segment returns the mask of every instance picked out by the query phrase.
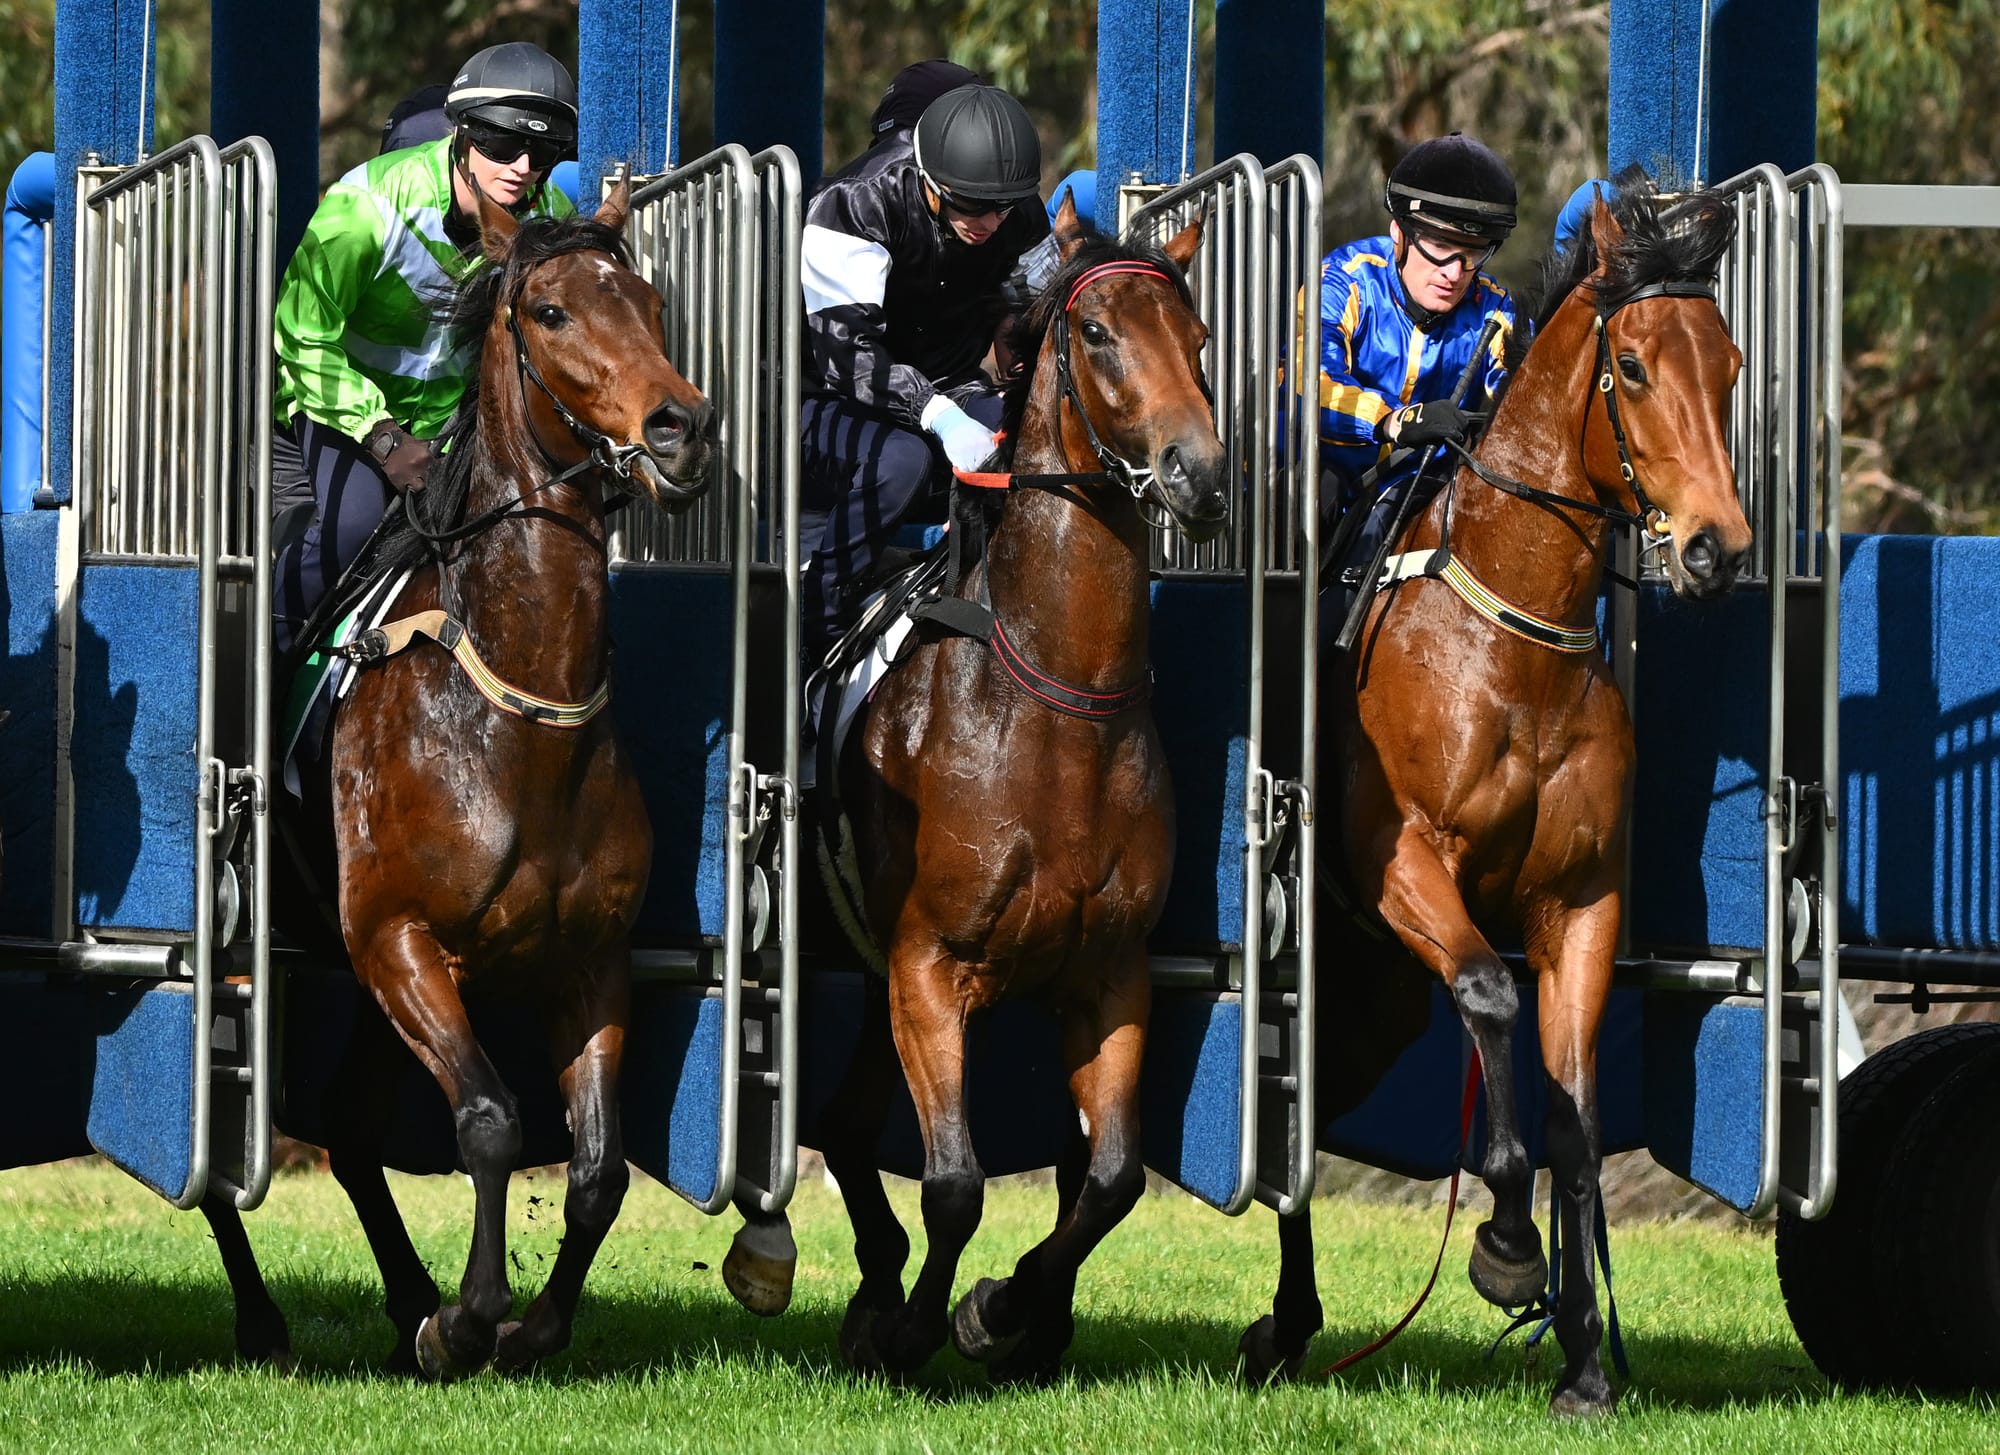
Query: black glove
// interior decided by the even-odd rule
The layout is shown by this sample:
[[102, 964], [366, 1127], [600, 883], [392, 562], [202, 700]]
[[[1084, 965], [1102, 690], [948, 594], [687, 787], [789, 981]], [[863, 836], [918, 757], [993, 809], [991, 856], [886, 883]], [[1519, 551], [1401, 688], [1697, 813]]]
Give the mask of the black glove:
[[423, 489], [432, 456], [431, 442], [410, 436], [394, 420], [384, 419], [376, 423], [363, 438], [363, 445], [382, 473], [395, 488], [405, 491]]
[[1400, 447], [1417, 448], [1442, 444], [1448, 441], [1462, 444], [1468, 437], [1474, 417], [1448, 399], [1410, 405], [1387, 416], [1377, 428], [1378, 436]]

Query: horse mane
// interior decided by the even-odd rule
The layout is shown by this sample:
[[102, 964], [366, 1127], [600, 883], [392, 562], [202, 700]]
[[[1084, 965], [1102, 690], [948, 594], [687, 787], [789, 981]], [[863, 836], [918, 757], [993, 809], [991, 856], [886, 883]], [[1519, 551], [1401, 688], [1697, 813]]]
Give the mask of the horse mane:
[[[477, 270], [462, 284], [454, 300], [447, 327], [454, 351], [471, 351], [472, 369], [461, 402], [436, 442], [437, 451], [425, 488], [408, 498], [422, 528], [437, 534], [462, 523], [472, 480], [481, 391], [479, 351], [502, 301], [514, 299], [527, 273], [545, 261], [573, 252], [596, 251], [608, 253], [628, 269], [633, 264], [622, 232], [579, 214], [559, 219], [535, 218], [522, 222], [502, 264]], [[397, 511], [384, 528], [373, 549], [354, 572], [356, 592], [384, 576], [393, 575], [430, 557], [433, 547], [410, 526], [407, 515]]]
[[1158, 268], [1173, 282], [1184, 302], [1192, 309], [1194, 299], [1181, 269], [1157, 247], [1127, 244], [1086, 226], [1083, 244], [1062, 265], [1015, 325], [1013, 337], [1015, 356], [1026, 361], [1024, 370], [1009, 384], [1003, 401], [1001, 467], [1010, 470], [1029, 398], [1032, 393], [1043, 343], [1063, 300], [1067, 298], [1077, 279], [1092, 268], [1110, 262], [1142, 262]]
[[1673, 184], [1663, 187], [1635, 163], [1606, 183], [1606, 202], [1625, 235], [1613, 255], [1601, 259], [1588, 219], [1565, 249], [1552, 254], [1545, 265], [1539, 305], [1534, 314], [1536, 337], [1542, 334], [1558, 309], [1604, 263], [1604, 277], [1593, 287], [1595, 306], [1605, 314], [1615, 310], [1643, 287], [1670, 279], [1712, 279], [1734, 238], [1737, 216], [1729, 201], [1706, 189], [1662, 198]]

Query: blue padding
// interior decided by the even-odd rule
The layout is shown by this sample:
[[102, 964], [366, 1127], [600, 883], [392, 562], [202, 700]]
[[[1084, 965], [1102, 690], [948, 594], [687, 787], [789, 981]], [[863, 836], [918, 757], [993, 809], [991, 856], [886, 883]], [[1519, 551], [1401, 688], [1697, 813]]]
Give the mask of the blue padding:
[[50, 511], [0, 517], [0, 571], [7, 646], [4, 674], [0, 674], [0, 704], [11, 716], [0, 732], [0, 829], [4, 829], [4, 872], [0, 872], [0, 933], [31, 938], [50, 937], [53, 851], [56, 636], [55, 609], [55, 561], [60, 514]]
[[[1447, 1178], [1458, 1163], [1462, 1099], [1471, 1046], [1448, 992], [1440, 985], [1433, 987], [1431, 1022], [1361, 1105], [1323, 1127], [1318, 1141], [1321, 1149], [1416, 1179]], [[1597, 1052], [1600, 1147], [1607, 1154], [1645, 1146], [1648, 1133], [1644, 1088], [1646, 1033], [1643, 997], [1636, 991], [1613, 991], [1600, 1027]], [[1551, 1094], [1540, 1049], [1537, 987], [1523, 984], [1512, 1044], [1515, 1093], [1524, 1144], [1536, 1167], [1548, 1166], [1546, 1123]], [[1466, 1166], [1476, 1169], [1483, 1164], [1487, 1137], [1484, 1089], [1478, 1093]]]
[[579, 160], [583, 193], [594, 198], [599, 194], [600, 181], [617, 161], [629, 162], [637, 175], [664, 172], [678, 160], [678, 114], [671, 102], [676, 99], [680, 64], [677, 23], [679, 0], [579, 0], [578, 23]]
[[1707, 103], [1709, 144], [1701, 172], [1706, 179], [1723, 180], [1768, 161], [1789, 174], [1815, 161], [1818, 71], [1817, 24], [1820, 0], [1714, 0], [1708, 43]]
[[1237, 1192], [1241, 1149], [1241, 1069], [1242, 1003], [1239, 995], [1157, 992], [1147, 1038], [1142, 1091], [1141, 1132], [1147, 1165], [1211, 1205], [1224, 1206]]
[[96, 1036], [96, 1054], [87, 1125], [90, 1144], [144, 1184], [172, 1201], [187, 1196], [195, 1151], [194, 1096], [195, 1004], [191, 986], [127, 989], [92, 986], [92, 1013]]
[[2000, 538], [1848, 537], [1841, 593], [1840, 695], [1843, 941], [1921, 948], [2000, 950], [2000, 656], [1993, 649], [2000, 636]]
[[734, 618], [732, 583], [723, 571], [614, 571], [613, 576], [613, 705], [622, 739], [637, 771], [652, 824], [654, 846], [651, 879], [636, 931], [642, 939], [682, 941], [720, 937], [724, 929], [731, 646]]
[[1632, 946], [1654, 953], [1762, 946], [1764, 841], [1762, 765], [1768, 752], [1769, 602], [1762, 591], [1746, 590], [1706, 605], [1678, 602], [1662, 590], [1647, 590], [1640, 600], [1635, 722], [1639, 770], [1634, 786], [1630, 930]]
[[13, 513], [31, 509], [36, 488], [40, 485], [45, 404], [42, 395], [43, 346], [44, 226], [54, 215], [55, 170], [53, 153], [36, 151], [19, 164], [7, 188], [4, 212], [0, 217], [0, 248], [5, 248], [0, 270], [0, 317], [13, 322], [0, 338], [0, 512]]
[[1763, 1009], [1756, 1004], [1727, 1004], [1685, 994], [1661, 992], [1647, 996], [1645, 1111], [1648, 1144], [1656, 1161], [1742, 1211], [1752, 1205], [1758, 1190], [1762, 1137]]
[[197, 679], [193, 668], [199, 613], [199, 576], [194, 567], [92, 564], [81, 570], [72, 763], [75, 803], [75, 887], [78, 924], [191, 933], [194, 925], [196, 796]]
[[1218, 160], [1248, 151], [1268, 167], [1297, 152], [1319, 161], [1325, 141], [1326, 35], [1324, 0], [1217, 0], [1215, 11], [1214, 154]]
[[1242, 936], [1248, 692], [1248, 596], [1242, 582], [1175, 579], [1154, 583], [1151, 650], [1155, 681], [1153, 711], [1172, 774], [1177, 816], [1176, 857], [1171, 889], [1161, 920], [1148, 943], [1153, 952], [1239, 950]]
[[772, 145], [789, 145], [798, 159], [803, 187], [810, 192], [820, 177], [824, 129], [825, 0], [760, 0], [756, 5], [723, 5], [714, 10], [713, 133], [717, 144], [739, 142], [755, 153]]
[[11, 1110], [0, 1121], [0, 1168], [33, 1165], [89, 1153], [91, 1145], [85, 1127], [90, 1104], [95, 1048], [89, 1001], [76, 977], [10, 971], [0, 975], [0, 1101]]
[[696, 1203], [706, 1203], [716, 1194], [721, 1132], [722, 1034], [721, 1001], [697, 988], [656, 985], [643, 986], [634, 1001], [621, 1087], [622, 1123], [627, 1160]]
[[1108, 234], [1116, 232], [1118, 187], [1130, 172], [1139, 171], [1146, 182], [1176, 182], [1194, 171], [1194, 98], [1187, 67], [1191, 9], [1179, 0], [1103, 0], [1098, 7], [1097, 225]]
[[1684, 178], [1693, 176], [1705, 121], [1700, 108], [1702, 77], [1702, 9], [1710, 0], [1622, 0], [1611, 8], [1609, 34], [1609, 77], [1608, 156], [1613, 173], [1634, 161], [1652, 171], [1665, 166]]
[[[345, 966], [287, 965], [279, 1027], [281, 1079], [275, 1123], [286, 1134], [324, 1147], [338, 1112], [341, 1063], [358, 1017], [381, 1015]], [[510, 1001], [490, 1002], [475, 996], [466, 1005], [478, 1041], [516, 1101], [524, 1139], [517, 1167], [543, 1166], [568, 1160], [571, 1149], [565, 1108], [551, 1067], [546, 1014], [528, 1005]], [[398, 1054], [393, 1108], [383, 1152], [383, 1165], [414, 1174], [440, 1174], [463, 1170], [448, 1102], [433, 1076], [410, 1053]]]
[[222, 148], [250, 136], [263, 136], [272, 147], [278, 184], [275, 266], [281, 276], [306, 227], [319, 199], [319, 144], [320, 18], [317, 6], [270, 5], [267, 0], [210, 0], [210, 133]]

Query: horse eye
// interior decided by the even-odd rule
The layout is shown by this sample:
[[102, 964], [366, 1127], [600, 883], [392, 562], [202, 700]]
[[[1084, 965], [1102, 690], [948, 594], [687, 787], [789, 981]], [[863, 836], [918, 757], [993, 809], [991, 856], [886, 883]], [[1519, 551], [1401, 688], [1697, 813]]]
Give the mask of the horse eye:
[[553, 329], [561, 326], [568, 321], [568, 315], [559, 307], [552, 304], [542, 304], [533, 308], [533, 318], [543, 327]]
[[1619, 359], [1620, 371], [1626, 380], [1636, 385], [1644, 385], [1648, 379], [1643, 365], [1636, 356], [1629, 354], [1622, 354]]
[[1080, 331], [1085, 341], [1093, 345], [1101, 345], [1109, 342], [1110, 336], [1107, 330], [1095, 321], [1086, 320], [1081, 324]]

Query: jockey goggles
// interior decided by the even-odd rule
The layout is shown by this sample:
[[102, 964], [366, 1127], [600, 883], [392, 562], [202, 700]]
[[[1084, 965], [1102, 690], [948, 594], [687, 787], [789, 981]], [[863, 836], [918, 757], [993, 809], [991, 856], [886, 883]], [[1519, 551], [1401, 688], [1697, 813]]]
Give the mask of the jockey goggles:
[[1005, 218], [1023, 199], [1012, 199], [1005, 201], [995, 201], [960, 197], [933, 180], [930, 184], [937, 193], [944, 208], [961, 217], [976, 218], [988, 215]]
[[473, 119], [468, 119], [462, 123], [470, 144], [489, 160], [498, 165], [510, 165], [525, 154], [532, 170], [546, 172], [562, 159], [567, 148], [565, 142], [555, 137], [530, 136]]
[[[1406, 223], [1409, 228], [1411, 244], [1422, 257], [1435, 267], [1444, 268], [1455, 262], [1462, 264], [1466, 272], [1476, 272], [1498, 251], [1499, 242], [1471, 242], [1447, 240], [1445, 236]], [[1442, 250], [1435, 252], [1427, 241]]]

